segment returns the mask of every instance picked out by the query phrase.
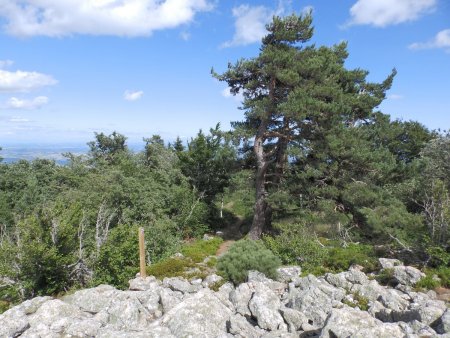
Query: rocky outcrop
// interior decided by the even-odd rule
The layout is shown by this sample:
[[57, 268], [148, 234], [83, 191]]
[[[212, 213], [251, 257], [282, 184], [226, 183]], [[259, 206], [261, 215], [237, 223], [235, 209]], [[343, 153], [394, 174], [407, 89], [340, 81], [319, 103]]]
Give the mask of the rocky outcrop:
[[437, 300], [434, 292], [423, 293], [414, 291], [411, 287], [421, 278], [421, 273], [410, 267], [405, 267], [399, 261], [383, 260], [379, 263], [386, 269], [391, 269], [398, 284], [395, 288], [384, 287], [355, 267], [344, 272], [317, 277], [311, 275], [301, 278], [299, 266], [279, 269], [279, 281], [272, 280], [257, 272], [250, 273], [247, 282], [237, 286], [225, 282], [217, 291], [217, 282], [221, 282], [221, 277], [212, 274], [204, 279], [187, 280], [182, 278], [166, 278], [162, 282], [153, 277], [131, 279], [129, 291], [122, 291], [108, 285], [82, 290], [58, 299], [39, 297], [24, 302], [0, 315], [0, 337], [157, 337], [161, 338], [192, 337], [286, 338], [295, 337], [390, 337], [450, 337], [450, 313], [447, 302]]

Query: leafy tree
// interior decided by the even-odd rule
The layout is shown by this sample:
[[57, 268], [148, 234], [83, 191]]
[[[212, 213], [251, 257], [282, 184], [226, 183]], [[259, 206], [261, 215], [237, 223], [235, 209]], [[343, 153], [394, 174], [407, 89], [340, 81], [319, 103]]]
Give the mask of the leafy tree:
[[117, 158], [118, 155], [123, 153], [127, 151], [126, 141], [126, 137], [114, 131], [113, 133], [108, 136], [103, 133], [95, 133], [95, 140], [88, 143], [89, 149], [89, 154], [95, 163], [96, 162], [104, 161], [109, 163], [113, 163]]
[[234, 124], [237, 133], [248, 139], [253, 138], [253, 149], [256, 159], [256, 198], [253, 222], [249, 234], [252, 239], [259, 239], [262, 232], [271, 219], [271, 207], [268, 201], [269, 190], [268, 185], [276, 187], [283, 181], [288, 163], [288, 149], [291, 144], [302, 150], [303, 156], [328, 161], [318, 150], [327, 142], [330, 135], [340, 133], [345, 129], [352, 128], [373, 117], [373, 109], [379, 105], [385, 97], [385, 92], [391, 85], [396, 70], [381, 84], [366, 82], [368, 72], [360, 69], [348, 70], [343, 65], [348, 55], [345, 42], [331, 47], [319, 47], [303, 45], [312, 37], [313, 31], [311, 14], [301, 16], [293, 15], [284, 18], [274, 17], [272, 23], [267, 26], [268, 34], [262, 40], [261, 52], [257, 57], [247, 60], [240, 60], [235, 65], [230, 64], [227, 71], [222, 74], [212, 73], [217, 79], [227, 82], [233, 95], [241, 92], [244, 96], [245, 121]]
[[218, 123], [215, 128], [210, 130], [210, 135], [206, 135], [200, 130], [195, 138], [191, 139], [189, 143], [186, 151], [177, 153], [180, 159], [180, 164], [182, 171], [189, 179], [194, 189], [210, 204], [216, 195], [223, 192], [224, 189], [228, 184], [235, 161], [235, 155], [234, 148], [231, 146], [230, 141], [225, 134], [220, 131], [220, 126]]

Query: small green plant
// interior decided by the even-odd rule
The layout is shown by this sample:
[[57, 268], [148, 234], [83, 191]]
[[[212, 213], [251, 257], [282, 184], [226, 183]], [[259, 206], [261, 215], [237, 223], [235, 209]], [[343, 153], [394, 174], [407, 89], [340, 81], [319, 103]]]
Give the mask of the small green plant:
[[226, 280], [224, 279], [221, 280], [214, 283], [209, 286], [209, 290], [210, 288], [211, 290], [216, 292], [219, 291], [220, 287], [226, 283]]
[[186, 245], [182, 247], [181, 252], [184, 256], [191, 259], [196, 263], [202, 262], [206, 257], [213, 255], [216, 253], [220, 245], [224, 241], [220, 238], [216, 237], [209, 240], [198, 240], [190, 244]]
[[425, 270], [426, 276], [419, 281], [416, 285], [416, 289], [426, 289], [430, 290], [441, 286], [446, 288], [450, 287], [450, 267], [442, 266], [435, 269], [429, 269]]
[[206, 263], [206, 265], [210, 268], [214, 268], [217, 264], [217, 258], [215, 257], [210, 257]]
[[363, 266], [365, 271], [369, 272], [377, 270], [378, 266], [377, 258], [374, 250], [371, 245], [357, 244], [350, 244], [346, 247], [336, 247], [329, 249], [327, 257], [325, 261], [325, 265], [330, 269], [335, 272], [347, 270], [351, 265], [356, 264]]
[[397, 283], [394, 282], [394, 270], [389, 268], [388, 269], [384, 269], [380, 271], [380, 272], [376, 277], [375, 279], [381, 284], [384, 285], [388, 285], [392, 286]]
[[359, 307], [360, 310], [367, 311], [369, 307], [369, 301], [366, 297], [362, 296], [359, 292], [356, 292], [352, 294], [353, 302], [347, 299], [345, 299], [344, 298], [343, 303], [351, 307], [356, 308], [354, 307]]
[[242, 240], [233, 244], [227, 253], [218, 260], [217, 267], [220, 273], [228, 280], [229, 280], [235, 284], [241, 283], [245, 281], [250, 270], [256, 270], [264, 273], [268, 278], [276, 278], [276, 268], [281, 265], [281, 260], [268, 249], [264, 245], [261, 241]]
[[194, 266], [194, 263], [190, 259], [182, 258], [168, 258], [156, 263], [146, 267], [146, 271], [148, 275], [152, 275], [159, 279], [164, 279], [162, 278], [169, 277], [182, 276], [185, 272], [185, 270]]
[[303, 269], [310, 270], [314, 270], [317, 266], [322, 266], [327, 254], [326, 248], [310, 234], [302, 224], [295, 223], [293, 224], [276, 224], [275, 228], [281, 232], [276, 236], [264, 236], [263, 239], [267, 247], [282, 260], [283, 264], [292, 264], [301, 265]]
[[0, 314], [1, 314], [9, 309], [11, 305], [10, 303], [6, 301], [0, 300]]
[[415, 286], [417, 290], [424, 289], [431, 290], [442, 285], [440, 279], [436, 278], [434, 272], [427, 271], [426, 276], [419, 281]]

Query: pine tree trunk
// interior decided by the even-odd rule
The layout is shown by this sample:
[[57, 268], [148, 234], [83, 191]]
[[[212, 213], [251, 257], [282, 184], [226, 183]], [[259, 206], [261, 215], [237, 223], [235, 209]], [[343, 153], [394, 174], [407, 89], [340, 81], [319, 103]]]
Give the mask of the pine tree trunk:
[[254, 151], [257, 161], [257, 170], [255, 182], [256, 188], [256, 198], [254, 210], [254, 218], [249, 233], [249, 238], [253, 240], [259, 240], [267, 222], [266, 218], [267, 212], [267, 202], [266, 200], [267, 194], [265, 186], [267, 167], [268, 169], [268, 163], [265, 158], [263, 145], [264, 141], [264, 137], [263, 136], [266, 129], [266, 122], [263, 120], [258, 129], [254, 144]]

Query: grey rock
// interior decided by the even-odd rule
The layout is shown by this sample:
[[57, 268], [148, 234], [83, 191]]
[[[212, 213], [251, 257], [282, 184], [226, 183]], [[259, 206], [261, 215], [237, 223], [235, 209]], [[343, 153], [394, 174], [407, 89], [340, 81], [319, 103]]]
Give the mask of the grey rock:
[[285, 267], [281, 267], [277, 269], [277, 279], [279, 282], [288, 283], [299, 277], [301, 273], [301, 267], [297, 266], [289, 266]]
[[241, 284], [235, 289], [230, 292], [229, 297], [236, 310], [236, 312], [244, 316], [250, 316], [252, 315], [249, 308], [249, 302], [252, 297], [254, 290], [253, 284], [248, 283]]
[[436, 331], [435, 331], [430, 327], [424, 324], [417, 320], [414, 320], [407, 323], [399, 323], [400, 327], [401, 326], [405, 333], [407, 333], [409, 337], [414, 337], [416, 336], [421, 338], [430, 337], [436, 337]]
[[210, 286], [222, 281], [223, 279], [224, 278], [215, 274], [210, 274], [212, 275], [209, 275], [203, 280], [202, 285], [205, 287], [210, 287]]
[[304, 313], [312, 325], [319, 327], [323, 325], [332, 308], [339, 305], [342, 305], [341, 301], [344, 297], [346, 293], [343, 289], [337, 288], [329, 284], [323, 279], [316, 278], [315, 276], [310, 275], [298, 281], [298, 288], [294, 288], [288, 296], [286, 306]]
[[231, 315], [229, 322], [229, 333], [233, 334], [235, 337], [242, 338], [257, 338], [263, 335], [264, 331], [254, 325], [257, 323], [251, 323], [243, 316], [239, 314]]
[[158, 281], [154, 276], [149, 276], [144, 279], [139, 277], [131, 280], [129, 282], [129, 289], [135, 291], [144, 291], [153, 289], [158, 287], [160, 283]]
[[330, 284], [336, 287], [342, 288], [350, 290], [353, 286], [353, 284], [366, 285], [369, 283], [368, 277], [362, 272], [356, 269], [351, 270], [347, 271], [336, 274], [327, 273], [325, 276], [325, 280]]
[[19, 305], [8, 310], [0, 315], [0, 337], [15, 337], [19, 336], [26, 330], [30, 327], [28, 319], [22, 307]]
[[148, 320], [152, 318], [148, 312], [135, 296], [129, 296], [125, 295], [124, 300], [119, 297], [113, 299], [106, 311], [109, 315], [108, 323], [110, 323], [115, 328], [120, 330], [135, 329], [142, 329], [148, 324]]
[[161, 318], [157, 320], [158, 325], [164, 326], [169, 328], [173, 335], [177, 337], [190, 337], [206, 338], [215, 337], [226, 334], [227, 330], [226, 326], [232, 313], [214, 294], [210, 289], [202, 289], [197, 293], [187, 298], [182, 302], [173, 308]]
[[401, 261], [397, 259], [379, 258], [378, 260], [380, 264], [383, 269], [392, 269], [397, 266], [402, 266], [404, 265]]
[[87, 289], [78, 291], [71, 295], [64, 296], [62, 300], [66, 303], [79, 307], [83, 310], [91, 313], [95, 313], [99, 312], [103, 309], [107, 308], [111, 302], [120, 292], [120, 291], [111, 286], [107, 285], [100, 285], [95, 288]]
[[164, 278], [163, 282], [163, 286], [167, 288], [169, 288], [174, 291], [179, 291], [183, 293], [191, 293], [196, 292], [202, 288], [202, 286], [197, 284], [198, 285], [193, 285], [186, 280], [182, 278], [176, 277], [172, 277], [174, 278]]
[[47, 301], [51, 300], [54, 298], [47, 296], [43, 297], [38, 297], [28, 300], [25, 301], [19, 305], [19, 308], [27, 315], [33, 314], [34, 313], [38, 310], [41, 305]]
[[81, 320], [93, 317], [92, 315], [86, 312], [81, 311], [79, 307], [69, 304], [57, 299], [54, 299], [44, 302], [35, 313], [28, 316], [30, 326], [34, 327], [38, 327], [40, 325], [45, 325], [49, 327], [57, 321], [66, 318], [71, 318], [72, 321], [76, 319]]
[[441, 318], [442, 327], [441, 330], [442, 332], [440, 333], [450, 333], [450, 310], [447, 308], [445, 312]]
[[103, 324], [93, 319], [87, 319], [82, 321], [77, 322], [73, 322], [66, 326], [64, 333], [70, 337], [93, 337], [97, 336], [99, 330]]
[[288, 325], [288, 331], [290, 332], [294, 332], [298, 331], [303, 328], [302, 327], [303, 325], [308, 323], [308, 319], [303, 313], [293, 309], [285, 307], [280, 308], [280, 312], [285, 321]]
[[269, 332], [262, 335], [261, 338], [297, 338], [299, 337], [298, 334], [286, 332], [276, 331], [271, 331], [273, 332]]
[[278, 295], [283, 295], [286, 289], [286, 284], [281, 282], [275, 281], [266, 277], [264, 274], [258, 271], [249, 271], [248, 274], [248, 282], [256, 284], [260, 283], [264, 284], [268, 287]]
[[398, 283], [409, 286], [413, 286], [422, 278], [426, 275], [419, 270], [413, 267], [407, 266], [395, 266], [393, 269], [393, 277]]
[[182, 292], [176, 291], [172, 291], [171, 289], [163, 288], [161, 288], [159, 293], [160, 297], [160, 300], [162, 307], [163, 314], [167, 312], [182, 301], [184, 296]]
[[255, 286], [255, 291], [249, 303], [249, 308], [251, 312], [252, 316], [256, 318], [259, 327], [263, 329], [271, 331], [280, 330], [287, 330], [286, 324], [284, 322], [283, 318], [278, 310], [280, 308], [281, 304], [279, 297], [270, 289], [265, 284], [259, 283]]
[[426, 295], [422, 293], [417, 293], [412, 304], [410, 304], [409, 309], [417, 312], [421, 322], [434, 328], [438, 323], [438, 321], [445, 312], [447, 308], [444, 301], [434, 300], [431, 299]]
[[99, 332], [96, 337], [99, 338], [131, 338], [129, 337], [138, 338], [176, 338], [170, 331], [168, 328], [159, 326], [154, 326], [144, 331], [126, 330], [117, 330], [111, 327], [102, 328]]
[[135, 298], [139, 301], [153, 318], [159, 318], [162, 314], [162, 307], [160, 303], [161, 298], [160, 295], [160, 288], [156, 289], [150, 289], [146, 291], [127, 291], [123, 293], [130, 297]]
[[326, 321], [320, 336], [322, 338], [341, 338], [352, 337], [365, 338], [369, 337], [388, 338], [404, 337], [404, 333], [399, 325], [390, 323], [384, 323], [372, 317], [369, 313], [351, 308], [347, 307], [342, 309], [333, 309]]

